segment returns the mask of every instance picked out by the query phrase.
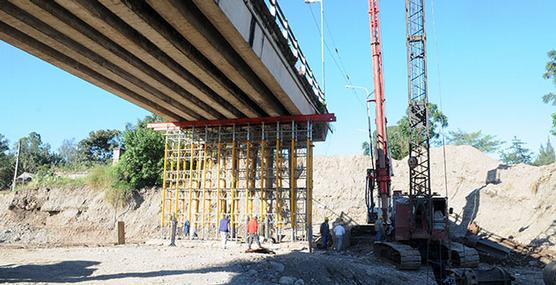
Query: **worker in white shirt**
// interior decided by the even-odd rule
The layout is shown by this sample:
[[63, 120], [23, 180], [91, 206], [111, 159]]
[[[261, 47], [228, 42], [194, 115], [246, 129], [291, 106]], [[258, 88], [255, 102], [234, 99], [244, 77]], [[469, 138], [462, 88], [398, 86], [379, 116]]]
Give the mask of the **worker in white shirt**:
[[337, 223], [333, 230], [334, 231], [335, 239], [335, 247], [336, 251], [338, 251], [342, 250], [342, 246], [343, 240], [345, 233], [345, 229], [341, 223]]

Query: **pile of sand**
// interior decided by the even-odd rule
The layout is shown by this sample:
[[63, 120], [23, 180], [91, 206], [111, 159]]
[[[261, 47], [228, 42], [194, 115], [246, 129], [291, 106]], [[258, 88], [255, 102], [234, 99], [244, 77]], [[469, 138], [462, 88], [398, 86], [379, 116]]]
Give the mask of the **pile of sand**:
[[[463, 216], [467, 222], [473, 219], [479, 225], [487, 230], [506, 237], [513, 236], [517, 241], [528, 244], [552, 246], [556, 245], [556, 182], [556, 178], [551, 175], [556, 172], [556, 164], [540, 167], [525, 165], [518, 165], [505, 169], [498, 169], [500, 180], [498, 184], [486, 184], [487, 171], [499, 168], [500, 162], [469, 146], [446, 146], [446, 160], [447, 188], [444, 182], [443, 148], [435, 148], [431, 150], [431, 176], [432, 191], [449, 197], [449, 203], [456, 213]], [[365, 171], [369, 166], [369, 158], [362, 156], [345, 156], [341, 157], [316, 157], [314, 163], [315, 168], [314, 197], [314, 222], [320, 221], [326, 216], [333, 218], [340, 216], [344, 219], [351, 219], [356, 223], [365, 223], [366, 208], [364, 200]], [[408, 191], [408, 173], [407, 160], [393, 162], [394, 175], [392, 183], [393, 190]]]

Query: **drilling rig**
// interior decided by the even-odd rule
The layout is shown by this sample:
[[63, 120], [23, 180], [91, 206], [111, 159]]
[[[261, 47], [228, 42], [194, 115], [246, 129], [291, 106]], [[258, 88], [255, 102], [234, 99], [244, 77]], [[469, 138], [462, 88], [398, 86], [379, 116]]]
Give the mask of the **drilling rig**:
[[[376, 240], [373, 245], [375, 255], [395, 263], [399, 269], [410, 270], [418, 269], [422, 263], [430, 263], [433, 267], [435, 278], [438, 284], [476, 285], [489, 284], [511, 284], [513, 277], [506, 271], [498, 267], [487, 269], [475, 269], [479, 264], [479, 253], [474, 249], [450, 240], [448, 215], [453, 211], [448, 208], [447, 198], [431, 191], [430, 150], [431, 127], [429, 123], [429, 110], [427, 80], [425, 18], [424, 0], [406, 0], [406, 37], [408, 80], [408, 105], [407, 114], [409, 122], [409, 155], [408, 159], [409, 177], [408, 191], [391, 191], [392, 165], [388, 147], [387, 122], [385, 114], [385, 100], [378, 0], [369, 0], [369, 14], [372, 56], [374, 93], [376, 134], [374, 150], [370, 143], [371, 161], [371, 168], [367, 169], [365, 194], [367, 209], [367, 222], [372, 226], [379, 218], [389, 229], [385, 240]], [[361, 226], [354, 231], [361, 233], [368, 231], [368, 227]], [[378, 199], [378, 206], [375, 202], [375, 195]]]
[[[449, 240], [448, 231], [448, 212], [447, 197], [443, 197], [431, 191], [430, 172], [430, 133], [428, 105], [425, 19], [424, 0], [406, 0], [407, 61], [408, 71], [408, 108], [407, 112], [409, 123], [409, 155], [408, 159], [409, 175], [409, 192], [391, 191], [391, 160], [388, 150], [388, 140], [384, 107], [385, 102], [378, 0], [369, 0], [369, 12], [373, 69], [376, 134], [373, 167], [367, 170], [366, 192], [369, 223], [373, 223], [380, 215], [385, 223], [389, 221], [392, 232], [388, 241], [375, 241], [374, 248], [377, 255], [392, 261], [401, 269], [417, 269], [423, 261], [438, 260], [450, 261], [455, 267], [476, 267], [480, 261], [476, 250]], [[377, 192], [379, 206], [375, 205], [375, 188]]]

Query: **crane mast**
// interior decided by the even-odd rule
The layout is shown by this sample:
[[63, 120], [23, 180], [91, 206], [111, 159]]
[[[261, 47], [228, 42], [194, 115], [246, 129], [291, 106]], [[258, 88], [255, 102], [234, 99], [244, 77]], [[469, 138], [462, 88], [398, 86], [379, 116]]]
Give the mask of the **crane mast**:
[[406, 19], [407, 39], [406, 43], [407, 51], [408, 73], [408, 100], [409, 106], [408, 110], [409, 128], [409, 159], [408, 161], [410, 170], [409, 181], [410, 184], [409, 191], [410, 196], [422, 196], [431, 197], [430, 176], [430, 138], [428, 114], [427, 66], [426, 63], [426, 44], [425, 21], [425, 13], [424, 0], [406, 0]]
[[386, 119], [384, 111], [384, 87], [382, 63], [382, 54], [380, 28], [378, 0], [369, 0], [369, 15], [372, 57], [374, 93], [375, 108], [376, 140], [376, 167], [374, 171], [373, 178], [374, 182], [378, 185], [378, 191], [380, 199], [383, 217], [386, 218], [388, 214], [391, 179], [390, 164], [387, 145], [387, 138]]

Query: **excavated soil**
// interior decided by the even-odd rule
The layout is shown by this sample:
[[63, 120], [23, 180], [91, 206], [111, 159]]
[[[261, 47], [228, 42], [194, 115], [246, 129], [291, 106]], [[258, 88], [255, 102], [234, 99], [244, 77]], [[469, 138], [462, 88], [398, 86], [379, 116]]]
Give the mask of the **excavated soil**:
[[[524, 165], [517, 165], [509, 168], [499, 167], [500, 163], [470, 146], [446, 146], [446, 176], [444, 176], [444, 158], [442, 148], [431, 149], [431, 162], [432, 190], [442, 195], [447, 195], [455, 213], [463, 217], [465, 227], [472, 220], [485, 229], [505, 237], [511, 237], [520, 243], [556, 247], [556, 178], [556, 164], [539, 167]], [[114, 222], [122, 219], [126, 224], [127, 240], [140, 242], [160, 235], [159, 219], [160, 211], [160, 199], [159, 190], [153, 189], [135, 192], [131, 203], [127, 208], [115, 210], [105, 202], [103, 192], [84, 188], [80, 189], [44, 189], [20, 191], [16, 193], [0, 191], [0, 244], [105, 244], [114, 241]], [[332, 156], [328, 157], [316, 157], [314, 163], [314, 220], [316, 225], [327, 216], [332, 220], [337, 218], [357, 224], [365, 223], [366, 208], [364, 198], [365, 172], [369, 165], [369, 158], [362, 156]], [[392, 183], [393, 190], [407, 191], [408, 179], [406, 160], [393, 162], [394, 177]], [[499, 180], [497, 184], [486, 184], [487, 172], [498, 168]]]
[[[521, 164], [511, 167], [505, 167], [498, 161], [470, 146], [446, 146], [446, 173], [444, 169], [444, 157], [442, 148], [434, 148], [431, 152], [431, 179], [432, 191], [449, 197], [449, 206], [454, 208], [454, 213], [463, 217], [465, 228], [469, 222], [474, 221], [483, 228], [504, 237], [511, 237], [521, 243], [546, 246], [556, 249], [556, 174], [556, 164], [539, 167]], [[327, 216], [341, 216], [345, 219], [351, 219], [356, 223], [365, 223], [366, 217], [364, 197], [365, 172], [370, 160], [363, 156], [345, 156], [343, 157], [317, 157], [314, 163], [315, 167], [314, 214], [317, 221]], [[408, 174], [407, 160], [393, 162], [392, 190], [408, 191]], [[487, 184], [487, 172], [496, 169], [499, 180], [497, 184]]]

